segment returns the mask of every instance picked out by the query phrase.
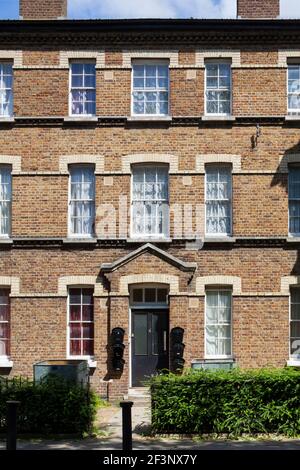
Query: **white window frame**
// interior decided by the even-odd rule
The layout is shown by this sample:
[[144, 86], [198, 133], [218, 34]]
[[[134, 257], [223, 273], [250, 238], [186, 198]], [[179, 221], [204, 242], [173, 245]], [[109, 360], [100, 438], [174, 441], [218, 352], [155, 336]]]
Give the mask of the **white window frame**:
[[0, 84], [1, 86], [2, 69], [2, 65], [11, 65], [12, 69], [12, 83], [11, 88], [1, 88], [1, 90], [9, 90], [11, 91], [11, 95], [10, 112], [7, 114], [2, 113], [3, 108], [2, 101], [0, 104], [0, 117], [3, 118], [8, 118], [13, 116], [14, 110], [14, 81], [13, 62], [8, 60], [1, 60], [0, 58]]
[[289, 303], [289, 357], [291, 361], [300, 361], [300, 336], [299, 338], [298, 353], [296, 354], [291, 354], [291, 323], [297, 321], [300, 323], [300, 319], [298, 320], [292, 320], [292, 314], [291, 316], [292, 306], [292, 290], [299, 289], [300, 292], [300, 286], [297, 286], [297, 285], [290, 288]]
[[[69, 116], [74, 117], [92, 117], [96, 116], [97, 96], [96, 67], [95, 60], [81, 59], [75, 60], [77, 59], [73, 59], [69, 61]], [[73, 105], [72, 96], [72, 89], [73, 91], [72, 82], [72, 64], [78, 64], [95, 64], [95, 87], [86, 87], [82, 88], [82, 91], [87, 90], [95, 90], [95, 114], [90, 114], [84, 113], [80, 114], [72, 113], [72, 103]], [[79, 89], [77, 88], [73, 87], [75, 88], [73, 89]]]
[[93, 239], [95, 235], [96, 230], [93, 232], [89, 234], [81, 233], [82, 234], [76, 233], [72, 233], [71, 230], [72, 225], [71, 222], [71, 200], [72, 202], [71, 195], [71, 172], [72, 168], [93, 168], [94, 172], [94, 200], [93, 198], [94, 204], [93, 209], [94, 225], [95, 223], [95, 209], [96, 191], [95, 170], [95, 166], [92, 164], [71, 164], [68, 168], [69, 177], [68, 188], [68, 238], [72, 238], [79, 239], [83, 238], [86, 239]]
[[93, 337], [94, 345], [94, 354], [92, 355], [71, 355], [71, 349], [70, 326], [70, 290], [75, 289], [88, 289], [93, 290], [93, 299], [95, 293], [93, 285], [70, 285], [68, 286], [67, 295], [67, 334], [66, 355], [67, 359], [73, 360], [77, 360], [81, 359], [86, 360], [93, 360], [95, 356], [95, 301], [94, 304], [94, 318], [93, 322], [86, 322], [89, 323], [93, 323], [94, 327], [94, 339]]
[[[208, 163], [210, 164], [205, 165], [205, 183], [204, 187], [205, 195], [205, 236], [208, 238], [220, 238], [222, 237], [227, 238], [232, 236], [233, 224], [233, 188], [232, 169], [232, 165], [224, 163], [225, 164], [212, 163]], [[211, 232], [207, 232], [207, 196], [206, 198], [207, 192], [207, 168], [217, 168], [215, 169], [225, 168], [229, 170], [231, 175], [230, 194], [230, 199], [228, 199], [230, 206], [230, 230], [228, 233], [222, 232], [215, 233]], [[223, 199], [219, 201], [228, 201]]]
[[290, 211], [290, 200], [293, 201], [300, 201], [300, 198], [290, 198], [290, 173], [293, 168], [299, 168], [300, 171], [300, 165], [295, 164], [293, 165], [288, 165], [288, 236], [291, 237], [298, 237], [300, 236], [300, 232], [295, 232], [295, 233], [290, 231], [290, 220], [291, 216]]
[[[169, 192], [170, 194], [169, 187], [169, 172], [170, 170], [168, 164], [152, 164], [147, 163], [145, 164], [135, 164], [131, 166], [131, 197], [130, 206], [131, 204], [130, 211], [130, 238], [135, 239], [163, 240], [169, 238], [170, 226], [170, 212], [169, 210], [167, 225], [167, 233], [145, 234], [135, 234], [133, 230], [133, 225], [134, 227], [133, 220], [133, 173], [135, 168], [163, 168], [168, 169], [168, 196], [165, 202], [168, 206], [170, 211]], [[154, 201], [149, 200], [150, 203]]]
[[3, 305], [8, 305], [8, 311], [9, 319], [6, 321], [1, 321], [0, 323], [3, 324], [8, 324], [8, 330], [9, 330], [8, 334], [8, 338], [9, 346], [8, 345], [9, 354], [0, 354], [0, 369], [1, 367], [1, 360], [2, 362], [5, 360], [10, 358], [11, 346], [11, 310], [10, 293], [9, 289], [6, 287], [2, 287], [1, 290], [3, 290], [7, 291], [8, 295], [8, 304], [0, 304]]
[[[204, 318], [205, 316], [204, 325], [204, 351], [205, 359], [233, 359], [233, 292], [231, 287], [213, 286], [206, 286], [205, 291], [205, 313]], [[209, 355], [207, 352], [206, 340], [207, 338], [206, 327], [208, 326], [207, 321], [207, 291], [214, 292], [218, 292], [218, 293], [222, 292], [231, 293], [231, 307], [230, 330], [230, 341], [231, 349], [229, 355]], [[219, 323], [215, 325], [221, 325]]]
[[[233, 96], [232, 89], [232, 61], [230, 60], [223, 59], [215, 60], [211, 59], [207, 59], [206, 61], [205, 59], [205, 66], [204, 81], [205, 79], [204, 87], [205, 109], [205, 116], [231, 116], [232, 114], [232, 94]], [[213, 89], [208, 89], [207, 86], [207, 65], [209, 64], [214, 64], [218, 65], [221, 64], [225, 64], [229, 65], [230, 75], [230, 109], [229, 113], [209, 113], [207, 110], [207, 103], [208, 101], [207, 96], [207, 92], [210, 91], [227, 91], [229, 90]]]
[[[147, 59], [149, 60], [137, 59], [133, 59], [131, 64], [132, 68], [131, 73], [131, 116], [136, 117], [168, 117], [170, 114], [170, 61], [165, 59], [166, 60]], [[158, 114], [160, 113], [153, 114], [143, 113], [145, 114], [134, 113], [133, 108], [134, 110], [133, 101], [133, 94], [135, 91], [133, 86], [134, 70], [134, 65], [149, 65], [156, 66], [163, 65], [167, 66], [168, 70], [168, 87], [167, 91], [168, 95], [168, 109], [166, 114]], [[148, 91], [158, 92], [159, 90], [156, 89], [154, 90], [149, 89]]]
[[288, 115], [296, 115], [300, 114], [300, 105], [299, 108], [289, 108], [289, 96], [291, 95], [295, 95], [300, 96], [300, 91], [299, 89], [299, 93], [290, 93], [289, 90], [289, 71], [290, 67], [298, 67], [300, 73], [300, 58], [299, 61], [292, 63], [294, 62], [287, 63], [287, 81], [286, 85], [287, 89], [287, 109]]
[[[135, 284], [130, 287], [130, 305], [132, 309], [156, 309], [154, 308], [160, 309], [169, 308], [169, 286], [162, 284], [154, 284], [148, 283], [150, 284]], [[156, 298], [155, 302], [145, 302], [145, 289], [156, 289], [155, 298]], [[164, 289], [167, 291], [167, 295], [166, 302], [157, 302], [157, 289]], [[134, 302], [133, 297], [133, 291], [138, 289], [143, 291], [143, 302]]]
[[[9, 218], [8, 229], [8, 233], [0, 233], [0, 239], [5, 239], [10, 238], [11, 233], [12, 219], [12, 166], [10, 165], [0, 164], [0, 172], [1, 174], [1, 170], [4, 168], [8, 169], [10, 172], [10, 199], [1, 200], [1, 202], [5, 202], [8, 203], [9, 207], [9, 215], [8, 220]], [[1, 220], [0, 218], [0, 222], [1, 224]]]

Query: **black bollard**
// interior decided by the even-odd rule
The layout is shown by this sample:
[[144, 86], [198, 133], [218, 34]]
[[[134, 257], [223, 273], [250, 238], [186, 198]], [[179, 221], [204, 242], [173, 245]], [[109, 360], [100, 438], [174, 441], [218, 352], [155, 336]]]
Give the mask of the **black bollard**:
[[7, 440], [6, 449], [9, 450], [16, 450], [17, 446], [17, 408], [20, 403], [19, 401], [7, 401]]
[[123, 444], [122, 449], [125, 451], [131, 451], [132, 449], [132, 424], [131, 409], [133, 405], [133, 401], [124, 401], [119, 403], [122, 409], [122, 432]]

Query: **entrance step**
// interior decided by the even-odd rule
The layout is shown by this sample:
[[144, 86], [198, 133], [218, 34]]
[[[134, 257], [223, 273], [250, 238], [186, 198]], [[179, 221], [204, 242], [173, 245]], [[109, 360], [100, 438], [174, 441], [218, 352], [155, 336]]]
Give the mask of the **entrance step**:
[[124, 395], [124, 399], [127, 400], [133, 401], [134, 405], [137, 406], [141, 406], [150, 407], [151, 401], [150, 391], [148, 387], [134, 387], [128, 389], [128, 394]]

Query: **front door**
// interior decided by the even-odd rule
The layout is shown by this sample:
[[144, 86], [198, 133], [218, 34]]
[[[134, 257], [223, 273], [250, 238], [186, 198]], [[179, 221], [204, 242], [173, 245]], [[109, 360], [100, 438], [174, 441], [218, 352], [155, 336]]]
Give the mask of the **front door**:
[[132, 312], [132, 386], [144, 386], [143, 382], [148, 378], [163, 369], [169, 369], [169, 343], [168, 339], [169, 325], [169, 313], [167, 309], [161, 310], [134, 310]]

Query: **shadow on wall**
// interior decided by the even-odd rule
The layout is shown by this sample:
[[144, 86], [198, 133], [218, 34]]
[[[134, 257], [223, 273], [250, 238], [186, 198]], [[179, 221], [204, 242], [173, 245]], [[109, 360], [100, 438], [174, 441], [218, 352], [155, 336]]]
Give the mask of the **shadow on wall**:
[[[288, 184], [288, 170], [291, 165], [296, 164], [300, 165], [300, 141], [295, 145], [286, 150], [284, 154], [280, 160], [275, 174], [273, 178], [271, 183], [271, 187], [278, 185], [282, 186], [285, 190], [288, 198], [289, 191]], [[294, 265], [290, 273], [292, 275], [300, 275], [300, 260], [299, 251], [295, 243], [289, 243], [289, 245], [284, 249], [288, 251], [292, 250], [297, 252], [296, 260]], [[300, 193], [300, 187], [299, 189], [299, 195]], [[297, 154], [297, 157], [294, 156]]]

